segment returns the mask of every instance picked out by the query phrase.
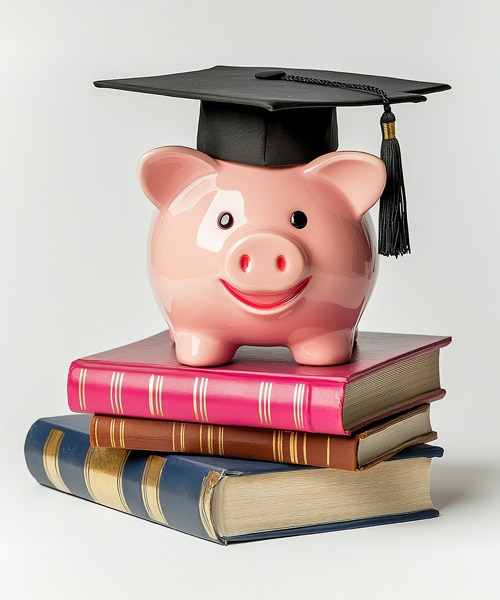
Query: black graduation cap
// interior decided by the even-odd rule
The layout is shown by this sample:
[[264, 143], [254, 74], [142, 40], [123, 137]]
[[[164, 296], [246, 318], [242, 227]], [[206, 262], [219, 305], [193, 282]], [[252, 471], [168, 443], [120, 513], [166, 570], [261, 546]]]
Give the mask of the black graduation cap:
[[253, 67], [216, 66], [208, 69], [191, 72], [145, 77], [95, 81], [94, 86], [101, 88], [109, 88], [201, 100], [198, 128], [197, 149], [215, 158], [259, 166], [281, 166], [306, 163], [323, 154], [336, 150], [338, 146], [336, 107], [383, 105], [384, 111], [381, 120], [383, 136], [381, 157], [386, 164], [388, 175], [386, 188], [381, 198], [379, 214], [379, 253], [396, 256], [410, 251], [406, 218], [406, 202], [398, 140], [395, 136], [394, 117], [390, 104], [409, 102], [421, 102], [426, 100], [425, 94], [451, 89], [448, 84], [405, 80], [396, 78], [318, 70]]

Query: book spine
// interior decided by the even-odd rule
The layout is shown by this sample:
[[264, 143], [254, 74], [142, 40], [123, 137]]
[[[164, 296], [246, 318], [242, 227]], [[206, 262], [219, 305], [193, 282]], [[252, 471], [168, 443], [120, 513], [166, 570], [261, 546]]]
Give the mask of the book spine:
[[213, 489], [225, 473], [192, 461], [186, 466], [187, 461], [179, 456], [168, 457], [119, 449], [96, 448], [90, 447], [88, 434], [74, 429], [54, 426], [40, 418], [29, 430], [25, 444], [25, 457], [28, 468], [35, 479], [41, 484], [150, 521], [211, 541], [220, 542], [210, 521], [208, 509]]
[[335, 468], [353, 471], [358, 469], [357, 452], [359, 436], [345, 437], [292, 431], [212, 425], [171, 421], [114, 417], [103, 415], [93, 415], [90, 430], [91, 445], [97, 447], [117, 448], [174, 453], [200, 454], [293, 464]]
[[146, 370], [139, 367], [118, 371], [83, 360], [77, 360], [72, 363], [69, 370], [67, 388], [69, 409], [74, 412], [177, 421], [311, 432], [338, 435], [348, 435], [342, 424], [342, 410], [346, 380], [340, 380], [335, 383], [318, 381], [313, 384], [285, 376], [262, 376], [257, 373], [218, 374], [211, 377], [207, 370], [187, 369], [172, 374], [167, 370]]

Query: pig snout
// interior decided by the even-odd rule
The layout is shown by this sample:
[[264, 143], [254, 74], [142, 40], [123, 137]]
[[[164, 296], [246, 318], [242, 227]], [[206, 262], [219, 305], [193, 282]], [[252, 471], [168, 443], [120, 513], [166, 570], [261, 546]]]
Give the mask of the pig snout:
[[305, 254], [295, 242], [279, 234], [268, 232], [260, 232], [248, 235], [238, 240], [230, 249], [226, 257], [224, 267], [226, 279], [233, 286], [245, 292], [277, 292], [289, 289], [302, 280], [306, 273], [307, 261]]

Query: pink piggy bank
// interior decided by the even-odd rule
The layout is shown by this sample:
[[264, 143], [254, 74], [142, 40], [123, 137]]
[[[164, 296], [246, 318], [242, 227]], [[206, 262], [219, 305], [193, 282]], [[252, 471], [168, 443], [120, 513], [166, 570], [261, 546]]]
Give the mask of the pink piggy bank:
[[150, 273], [153, 290], [168, 323], [179, 362], [192, 366], [211, 366], [229, 362], [240, 345], [287, 346], [298, 363], [310, 365], [340, 364], [350, 359], [358, 323], [376, 281], [377, 259], [372, 224], [367, 212], [378, 200], [384, 187], [386, 174], [383, 162], [375, 156], [357, 152], [331, 152], [305, 164], [287, 167], [258, 167], [214, 159], [199, 151], [181, 147], [162, 147], [148, 152], [139, 160], [138, 173], [143, 192], [160, 209], [151, 233]]

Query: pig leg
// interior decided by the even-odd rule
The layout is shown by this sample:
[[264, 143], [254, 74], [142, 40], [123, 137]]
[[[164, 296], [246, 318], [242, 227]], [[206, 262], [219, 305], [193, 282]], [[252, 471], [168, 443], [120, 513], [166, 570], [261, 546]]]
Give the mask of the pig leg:
[[232, 359], [238, 345], [207, 336], [202, 336], [198, 333], [193, 333], [186, 331], [175, 330], [175, 348], [177, 359], [180, 363], [190, 366], [214, 366], [227, 363]]
[[322, 333], [315, 337], [311, 337], [292, 343], [288, 345], [295, 361], [300, 364], [316, 366], [322, 366], [340, 364], [350, 361], [354, 340], [354, 332], [351, 330], [342, 330], [342, 331]]

